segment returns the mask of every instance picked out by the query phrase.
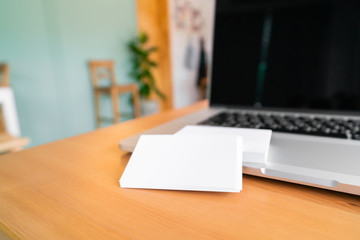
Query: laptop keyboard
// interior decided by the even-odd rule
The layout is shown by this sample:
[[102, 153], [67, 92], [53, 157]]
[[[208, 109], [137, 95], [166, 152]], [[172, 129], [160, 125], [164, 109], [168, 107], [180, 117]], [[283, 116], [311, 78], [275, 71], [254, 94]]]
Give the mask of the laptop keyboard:
[[301, 134], [331, 137], [347, 139], [360, 140], [360, 120], [348, 120], [333, 118], [327, 118], [299, 116], [299, 117], [283, 115], [246, 113], [232, 112], [222, 112], [198, 124], [200, 125], [221, 126], [228, 127], [249, 128], [266, 129], [270, 129], [275, 132], [279, 132]]

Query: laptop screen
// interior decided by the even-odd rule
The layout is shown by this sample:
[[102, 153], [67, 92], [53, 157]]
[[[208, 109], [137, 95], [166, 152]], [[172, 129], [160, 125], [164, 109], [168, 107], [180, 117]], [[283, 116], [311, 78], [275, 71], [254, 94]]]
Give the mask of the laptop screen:
[[360, 1], [352, 0], [317, 1], [251, 0], [217, 0], [216, 7], [214, 44], [210, 101], [212, 106], [240, 106], [291, 109], [314, 109], [342, 111], [360, 111]]

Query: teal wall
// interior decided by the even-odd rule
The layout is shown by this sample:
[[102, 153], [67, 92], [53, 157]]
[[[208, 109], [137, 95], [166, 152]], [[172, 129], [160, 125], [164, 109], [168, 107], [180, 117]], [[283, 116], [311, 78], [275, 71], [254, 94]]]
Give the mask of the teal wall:
[[[130, 67], [128, 60], [129, 56], [125, 45], [136, 33], [135, 0], [0, 0], [0, 62], [9, 62], [11, 69], [11, 85], [14, 91], [22, 135], [31, 138], [31, 146], [37, 145], [90, 131], [95, 128], [94, 108], [92, 87], [86, 62], [91, 59], [114, 59], [117, 66], [116, 73], [119, 84], [132, 82], [128, 75]], [[104, 115], [111, 116], [111, 101], [107, 98], [103, 98], [101, 104]], [[128, 101], [122, 97], [120, 106], [123, 111], [132, 111]]]

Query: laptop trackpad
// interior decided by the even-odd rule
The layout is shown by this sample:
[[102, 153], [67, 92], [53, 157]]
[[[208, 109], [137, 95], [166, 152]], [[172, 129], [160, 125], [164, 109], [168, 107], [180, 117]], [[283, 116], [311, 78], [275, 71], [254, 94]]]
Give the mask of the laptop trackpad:
[[288, 134], [274, 133], [271, 142], [269, 151], [267, 167], [282, 165], [293, 166], [299, 169], [310, 169], [341, 174], [350, 175], [360, 177], [360, 141], [355, 141], [322, 137], [318, 137], [298, 135]]

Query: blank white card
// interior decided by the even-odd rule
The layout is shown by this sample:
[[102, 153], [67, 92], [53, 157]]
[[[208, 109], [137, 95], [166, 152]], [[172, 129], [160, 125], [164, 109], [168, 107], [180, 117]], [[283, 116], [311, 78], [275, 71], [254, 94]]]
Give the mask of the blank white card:
[[134, 188], [157, 189], [210, 191], [233, 192], [239, 192], [242, 188], [242, 138], [235, 135], [142, 135], [139, 140], [124, 172], [120, 180], [121, 187], [126, 188]]
[[258, 168], [266, 167], [265, 166], [269, 149], [272, 132], [271, 130], [263, 129], [236, 128], [232, 127], [205, 126], [199, 125], [193, 126], [189, 125], [191, 126], [186, 126], [177, 132], [176, 134], [199, 135], [205, 135], [212, 134], [225, 135], [227, 134], [241, 136], [243, 139], [243, 166]]

